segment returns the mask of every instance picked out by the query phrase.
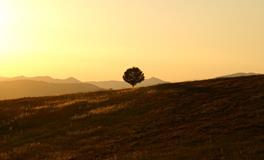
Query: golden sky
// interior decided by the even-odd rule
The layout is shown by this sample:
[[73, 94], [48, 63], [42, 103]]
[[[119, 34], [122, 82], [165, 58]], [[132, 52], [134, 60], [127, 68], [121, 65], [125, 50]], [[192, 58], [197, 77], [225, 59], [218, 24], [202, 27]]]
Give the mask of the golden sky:
[[143, 70], [148, 78], [153, 76], [170, 81], [179, 81], [208, 78], [235, 72], [264, 72], [264, 0], [258, 0], [0, 0], [0, 76], [11, 76], [23, 75], [27, 76], [48, 75], [58, 78], [73, 76], [84, 81], [93, 80], [121, 80], [123, 72], [129, 67], [138, 66]]

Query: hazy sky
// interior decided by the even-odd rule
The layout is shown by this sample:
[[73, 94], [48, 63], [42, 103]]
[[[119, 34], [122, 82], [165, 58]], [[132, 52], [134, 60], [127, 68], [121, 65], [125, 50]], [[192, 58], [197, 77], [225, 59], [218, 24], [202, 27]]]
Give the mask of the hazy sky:
[[144, 71], [147, 77], [155, 76], [165, 80], [176, 81], [202, 79], [235, 72], [264, 72], [264, 0], [0, 0], [0, 76], [11, 76], [24, 75], [28, 76], [43, 75], [49, 75], [58, 78], [65, 78], [71, 75], [82, 80], [121, 80], [123, 72], [129, 67], [138, 66]]

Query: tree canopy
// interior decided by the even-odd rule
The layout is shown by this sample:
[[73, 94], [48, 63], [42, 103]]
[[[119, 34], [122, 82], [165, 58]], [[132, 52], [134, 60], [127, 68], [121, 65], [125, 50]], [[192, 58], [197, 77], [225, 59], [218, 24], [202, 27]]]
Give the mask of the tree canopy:
[[123, 76], [124, 81], [128, 83], [133, 87], [137, 84], [140, 83], [145, 80], [145, 77], [143, 72], [137, 67], [134, 67], [127, 69]]

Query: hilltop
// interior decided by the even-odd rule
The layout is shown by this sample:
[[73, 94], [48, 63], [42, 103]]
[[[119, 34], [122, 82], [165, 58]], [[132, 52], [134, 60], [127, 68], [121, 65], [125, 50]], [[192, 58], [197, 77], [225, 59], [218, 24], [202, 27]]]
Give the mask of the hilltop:
[[240, 72], [242, 73], [237, 73], [221, 76], [216, 78], [229, 78], [242, 77], [253, 76], [262, 75], [260, 73], [256, 73], [250, 72], [251, 73], [246, 73]]
[[206, 159], [230, 159], [234, 160], [253, 159], [264, 159], [264, 76], [257, 76], [217, 79], [179, 83], [164, 84], [150, 87], [112, 91], [102, 91], [98, 92], [66, 95], [54, 97], [27, 98], [7, 101], [0, 101], [0, 160], [14, 159], [27, 160], [44, 159], [65, 160], [71, 159], [82, 160], [90, 159], [126, 160], [145, 160]]

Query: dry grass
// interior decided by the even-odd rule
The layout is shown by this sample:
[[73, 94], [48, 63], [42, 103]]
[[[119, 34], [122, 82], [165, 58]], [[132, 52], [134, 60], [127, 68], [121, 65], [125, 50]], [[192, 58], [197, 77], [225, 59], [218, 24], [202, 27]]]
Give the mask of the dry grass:
[[254, 76], [250, 77], [222, 79], [160, 85], [151, 87], [127, 90], [109, 91], [67, 95], [52, 97], [28, 98], [5, 101], [0, 101], [0, 160], [44, 160], [48, 159], [55, 160], [102, 160], [172, 160], [176, 159], [187, 160], [197, 159], [208, 160], [227, 160], [231, 159], [238, 160], [264, 159], [264, 76]]

